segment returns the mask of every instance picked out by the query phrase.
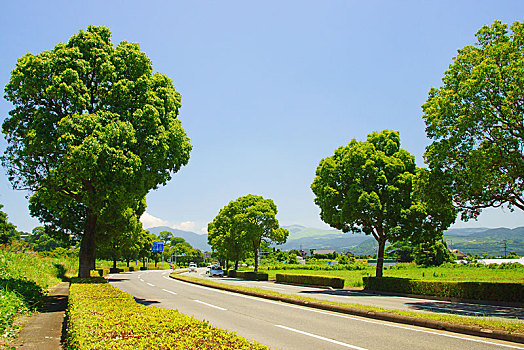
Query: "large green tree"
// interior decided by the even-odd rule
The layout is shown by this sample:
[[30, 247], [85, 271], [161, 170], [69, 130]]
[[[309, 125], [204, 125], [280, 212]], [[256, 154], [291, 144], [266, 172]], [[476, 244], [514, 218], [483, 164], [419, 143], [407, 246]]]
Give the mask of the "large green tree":
[[212, 222], [208, 224], [208, 242], [214, 251], [219, 260], [225, 261], [225, 268], [229, 268], [228, 264], [230, 260], [234, 262], [234, 270], [238, 269], [239, 260], [243, 259], [250, 250], [250, 244], [245, 231], [243, 231], [235, 217], [241, 213], [241, 207], [237, 201], [232, 201], [223, 208], [222, 208]]
[[209, 239], [209, 244], [227, 259], [233, 257], [238, 264], [239, 254], [245, 254], [245, 249], [251, 249], [255, 258], [254, 270], [258, 272], [258, 260], [259, 250], [263, 241], [281, 244], [285, 242], [289, 233], [286, 229], [280, 228], [276, 217], [277, 211], [277, 207], [271, 199], [264, 199], [263, 197], [249, 194], [231, 202], [221, 210], [213, 222], [208, 225]]
[[461, 211], [463, 219], [476, 218], [483, 208], [506, 205], [513, 211], [515, 207], [524, 211], [524, 23], [516, 22], [510, 27], [496, 20], [493, 25], [483, 27], [476, 33], [477, 43], [459, 50], [457, 55], [443, 77], [443, 85], [439, 88], [431, 88], [427, 102], [423, 106], [427, 135], [434, 141], [426, 150], [425, 156], [430, 168], [441, 172], [450, 178], [452, 182], [454, 204]]
[[87, 31], [81, 31], [66, 43], [60, 43], [53, 49], [36, 55], [28, 54], [20, 58], [5, 89], [5, 98], [14, 105], [2, 127], [9, 144], [1, 160], [15, 189], [28, 189], [32, 193], [30, 211], [45, 222], [52, 222], [77, 233], [81, 238], [79, 277], [87, 277], [94, 264], [95, 252], [95, 234], [99, 218], [109, 207], [133, 208], [149, 191], [169, 181], [172, 175], [188, 162], [191, 146], [177, 116], [181, 105], [179, 93], [175, 91], [172, 81], [162, 73], [154, 73], [151, 62], [136, 43], [122, 42], [115, 47], [110, 40], [111, 34], [108, 28], [89, 26]]
[[[366, 141], [351, 140], [347, 146], [336, 149], [334, 155], [321, 160], [316, 171], [316, 176], [311, 186], [316, 197], [314, 202], [320, 207], [322, 220], [331, 226], [344, 232], [363, 232], [374, 237], [378, 244], [376, 276], [382, 277], [383, 260], [386, 241], [392, 242], [407, 239], [413, 242], [429, 241], [440, 238], [443, 231], [455, 220], [455, 214], [445, 182], [436, 175], [431, 176], [425, 169], [416, 169], [414, 157], [406, 151], [400, 148], [400, 140], [398, 131], [383, 130], [369, 135]], [[443, 185], [435, 192], [436, 184]]]

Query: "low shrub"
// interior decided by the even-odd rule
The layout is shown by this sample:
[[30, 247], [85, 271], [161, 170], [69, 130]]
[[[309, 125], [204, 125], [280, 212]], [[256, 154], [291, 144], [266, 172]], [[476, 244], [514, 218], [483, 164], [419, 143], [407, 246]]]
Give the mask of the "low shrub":
[[368, 266], [360, 262], [353, 262], [349, 264], [336, 264], [332, 265], [322, 264], [304, 264], [306, 265], [298, 264], [287, 264], [269, 265], [260, 267], [261, 270], [306, 270], [325, 271], [356, 270], [364, 270]]
[[428, 281], [391, 277], [363, 277], [364, 285], [364, 289], [380, 291], [445, 297], [454, 298], [493, 301], [522, 302], [524, 299], [524, 283], [471, 282], [439, 281]]
[[344, 287], [344, 279], [339, 277], [333, 277], [310, 275], [288, 274], [276, 274], [276, 282], [292, 283], [308, 285], [329, 286], [335, 288], [340, 289]]
[[229, 277], [236, 278], [240, 278], [248, 280], [268, 281], [269, 275], [266, 273], [247, 271], [229, 270], [227, 274]]
[[221, 349], [268, 349], [257, 343], [251, 343], [233, 333], [210, 326], [207, 322], [197, 320], [173, 310], [145, 306], [135, 302], [132, 296], [106, 283], [72, 283], [70, 289], [68, 312], [68, 336], [66, 342], [66, 349]]

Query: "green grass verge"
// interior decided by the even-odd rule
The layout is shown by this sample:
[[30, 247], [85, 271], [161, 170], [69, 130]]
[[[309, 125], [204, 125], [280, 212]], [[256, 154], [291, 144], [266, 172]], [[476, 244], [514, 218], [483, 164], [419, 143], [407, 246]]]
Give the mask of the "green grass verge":
[[[384, 268], [384, 276], [391, 277], [407, 278], [411, 279], [429, 281], [449, 281], [472, 282], [492, 282], [515, 283], [524, 283], [524, 266], [519, 264], [509, 265], [486, 266], [449, 264], [445, 264], [439, 267], [421, 267], [411, 263], [406, 264], [402, 263], [395, 266]], [[345, 281], [345, 286], [356, 287], [363, 287], [363, 282], [362, 278], [368, 276], [375, 276], [375, 266], [359, 264], [357, 269], [339, 269], [319, 270], [312, 266], [305, 265], [299, 267], [295, 265], [261, 266], [259, 271], [268, 273], [271, 280], [274, 280], [277, 273], [286, 274], [322, 275], [332, 277], [342, 277]]]
[[[207, 322], [198, 320], [173, 310], [145, 306], [135, 302], [132, 296], [106, 283], [101, 283], [99, 279], [93, 283], [72, 283], [70, 289], [68, 312], [68, 338], [66, 344], [66, 349], [82, 350], [87, 349], [231, 349], [269, 349], [257, 343], [252, 343], [230, 332], [211, 326]], [[72, 282], [90, 282], [81, 280], [75, 280]]]
[[173, 277], [181, 280], [192, 281], [211, 286], [225, 286], [234, 290], [241, 292], [245, 291], [250, 292], [255, 292], [264, 295], [268, 295], [324, 304], [358, 309], [364, 311], [381, 312], [432, 320], [447, 322], [453, 324], [462, 325], [477, 326], [486, 329], [507, 331], [509, 332], [524, 333], [524, 322], [495, 320], [481, 317], [468, 317], [453, 315], [445, 315], [429, 313], [422, 313], [400, 310], [393, 310], [365, 305], [333, 302], [307, 297], [281, 293], [264, 289], [246, 287], [234, 286], [213, 281], [209, 281], [199, 278], [181, 275], [176, 275], [172, 274]]
[[75, 273], [75, 260], [70, 258], [55, 258], [43, 257], [39, 254], [33, 253], [14, 252], [6, 248], [0, 248], [0, 337], [4, 339], [10, 339], [16, 336], [16, 330], [13, 326], [13, 322], [17, 316], [34, 312], [40, 304], [45, 293], [46, 288], [56, 284], [65, 278]]

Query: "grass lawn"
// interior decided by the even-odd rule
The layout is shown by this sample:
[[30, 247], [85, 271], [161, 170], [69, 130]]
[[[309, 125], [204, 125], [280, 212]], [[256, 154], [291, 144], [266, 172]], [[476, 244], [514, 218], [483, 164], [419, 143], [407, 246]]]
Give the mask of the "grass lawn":
[[[519, 268], [510, 268], [506, 269], [459, 265], [435, 267], [419, 267], [413, 264], [401, 264], [384, 269], [384, 277], [397, 277], [414, 279], [432, 281], [462, 281], [495, 282], [524, 283], [524, 266]], [[340, 277], [345, 279], [345, 286], [354, 287], [359, 287], [363, 286], [362, 277], [369, 276], [375, 276], [375, 266], [368, 266], [363, 270], [306, 270], [302, 269], [270, 270], [261, 266], [260, 271], [269, 273], [269, 279], [275, 279], [276, 273], [300, 274], [330, 276]]]

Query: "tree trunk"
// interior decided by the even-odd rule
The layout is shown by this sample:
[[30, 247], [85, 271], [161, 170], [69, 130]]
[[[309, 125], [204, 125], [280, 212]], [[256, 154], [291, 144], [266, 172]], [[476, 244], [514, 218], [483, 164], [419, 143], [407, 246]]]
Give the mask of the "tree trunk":
[[130, 261], [131, 260], [127, 259], [127, 266], [129, 269], [130, 265]]
[[258, 272], [258, 257], [259, 253], [258, 246], [254, 251], [254, 272]]
[[378, 241], [379, 246], [378, 247], [377, 260], [376, 273], [376, 277], [382, 277], [383, 275], [383, 267], [384, 253], [386, 240], [383, 238]]
[[235, 263], [234, 270], [238, 270], [238, 268], [239, 260], [237, 259], [236, 261], [235, 259]]
[[113, 269], [116, 269], [117, 265], [117, 261], [116, 257], [113, 257]]
[[94, 268], [95, 260], [95, 232], [97, 217], [90, 209], [87, 209], [85, 227], [80, 246], [79, 259], [79, 270], [78, 277], [83, 278], [90, 278], [90, 271]]

